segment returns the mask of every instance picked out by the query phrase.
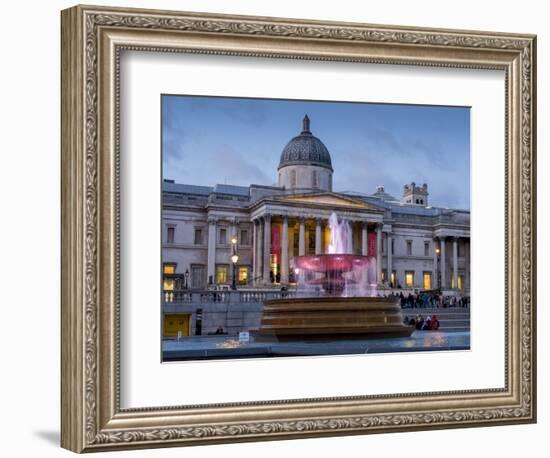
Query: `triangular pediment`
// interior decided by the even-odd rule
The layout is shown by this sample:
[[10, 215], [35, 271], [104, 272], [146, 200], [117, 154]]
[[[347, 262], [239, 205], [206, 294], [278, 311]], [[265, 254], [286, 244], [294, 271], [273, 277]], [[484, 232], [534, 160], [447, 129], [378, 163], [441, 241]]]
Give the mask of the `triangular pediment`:
[[300, 202], [310, 204], [332, 206], [358, 208], [376, 210], [381, 210], [381, 208], [371, 204], [350, 197], [328, 192], [321, 193], [312, 193], [297, 195], [278, 196], [277, 200], [299, 203]]

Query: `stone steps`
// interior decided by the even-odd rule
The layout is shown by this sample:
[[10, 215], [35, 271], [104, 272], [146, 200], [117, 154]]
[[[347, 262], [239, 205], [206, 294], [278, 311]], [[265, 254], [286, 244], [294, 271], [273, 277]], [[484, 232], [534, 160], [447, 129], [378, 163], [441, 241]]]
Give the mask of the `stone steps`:
[[402, 315], [410, 318], [419, 315], [425, 318], [428, 316], [436, 315], [440, 323], [440, 330], [449, 332], [460, 331], [470, 331], [470, 308], [454, 307], [452, 308], [408, 308], [402, 309]]

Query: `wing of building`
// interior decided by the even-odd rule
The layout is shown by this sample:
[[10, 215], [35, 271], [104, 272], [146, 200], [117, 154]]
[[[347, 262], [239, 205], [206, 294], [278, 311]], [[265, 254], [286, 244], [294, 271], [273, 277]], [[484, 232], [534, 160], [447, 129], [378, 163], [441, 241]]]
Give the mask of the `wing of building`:
[[198, 290], [232, 284], [234, 278], [240, 289], [276, 288], [293, 283], [292, 258], [297, 255], [310, 255], [324, 253], [329, 239], [328, 219], [332, 212], [350, 221], [353, 232], [353, 252], [377, 257], [378, 283], [387, 287], [454, 290], [469, 294], [470, 211], [429, 206], [428, 185], [405, 184], [401, 198], [389, 195], [381, 185], [370, 195], [350, 191], [336, 192], [332, 189], [333, 168], [329, 151], [320, 139], [311, 134], [309, 117], [305, 116], [300, 134], [290, 140], [282, 151], [278, 168], [278, 187], [255, 184], [246, 187], [229, 185], [199, 186], [181, 184], [165, 179], [163, 183], [162, 248], [166, 290], [194, 289]]

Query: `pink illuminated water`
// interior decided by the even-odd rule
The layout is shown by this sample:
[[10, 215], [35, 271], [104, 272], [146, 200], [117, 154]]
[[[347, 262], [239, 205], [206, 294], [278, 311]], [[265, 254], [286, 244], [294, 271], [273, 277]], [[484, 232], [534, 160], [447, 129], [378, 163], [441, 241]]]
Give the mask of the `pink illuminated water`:
[[376, 258], [353, 254], [353, 242], [351, 224], [346, 220], [339, 221], [336, 214], [332, 213], [329, 219], [330, 235], [330, 242], [327, 248], [327, 253], [313, 256], [299, 256], [294, 258], [294, 268], [297, 273], [297, 284], [299, 292], [304, 296], [311, 295], [366, 296], [376, 295]]

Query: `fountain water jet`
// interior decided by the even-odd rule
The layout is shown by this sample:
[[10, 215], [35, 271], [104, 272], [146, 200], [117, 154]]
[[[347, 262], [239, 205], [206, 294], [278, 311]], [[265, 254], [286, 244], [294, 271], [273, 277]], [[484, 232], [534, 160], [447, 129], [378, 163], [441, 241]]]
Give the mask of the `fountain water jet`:
[[376, 295], [376, 258], [353, 254], [352, 235], [351, 226], [347, 220], [338, 221], [337, 215], [333, 212], [329, 219], [330, 237], [330, 242], [327, 248], [327, 253], [313, 256], [299, 256], [293, 259], [293, 267], [299, 269], [300, 275], [297, 281], [297, 286], [301, 296], [322, 295], [328, 295], [348, 297], [353, 296], [371, 296]]
[[410, 336], [415, 327], [404, 325], [399, 299], [395, 297], [376, 297], [376, 258], [353, 254], [351, 225], [345, 220], [339, 221], [336, 214], [332, 213], [329, 219], [330, 241], [326, 254], [310, 256], [298, 256], [293, 259], [294, 268], [299, 269], [296, 297], [292, 298], [269, 300], [265, 302], [261, 326], [256, 336], [260, 339], [297, 340], [312, 339], [323, 340]]

